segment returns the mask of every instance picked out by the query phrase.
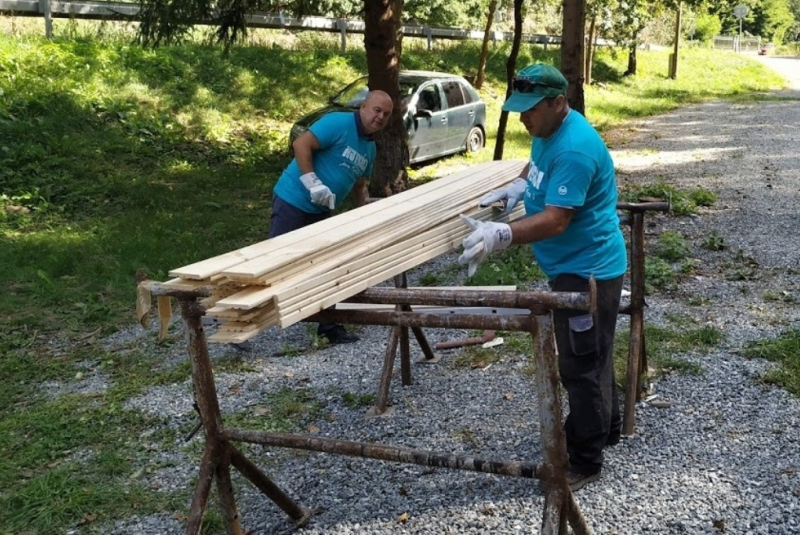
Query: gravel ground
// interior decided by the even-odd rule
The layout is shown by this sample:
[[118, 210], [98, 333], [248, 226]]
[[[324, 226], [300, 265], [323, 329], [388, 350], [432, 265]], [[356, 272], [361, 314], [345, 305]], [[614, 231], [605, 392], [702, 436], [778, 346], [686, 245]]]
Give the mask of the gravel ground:
[[[683, 188], [705, 187], [720, 196], [715, 206], [692, 218], [647, 217], [650, 241], [665, 230], [676, 230], [691, 241], [699, 272], [670, 294], [649, 297], [645, 321], [667, 325], [669, 316], [682, 315], [717, 327], [726, 338], [714, 351], [690, 353], [683, 358], [702, 366], [702, 375], [671, 374], [658, 380], [654, 390], [670, 407], [638, 406], [636, 433], [608, 452], [602, 480], [577, 493], [577, 501], [597, 534], [682, 533], [779, 534], [800, 533], [800, 400], [759, 380], [771, 364], [739, 357], [738, 351], [746, 341], [774, 336], [787, 328], [800, 328], [800, 242], [797, 237], [800, 176], [800, 105], [796, 99], [742, 104], [715, 101], [637, 123], [614, 153], [621, 181], [667, 181]], [[523, 371], [527, 358], [506, 348], [500, 361], [485, 369], [462, 369], [453, 365], [459, 350], [446, 351], [438, 364], [413, 364], [414, 385], [402, 388], [395, 377], [391, 392], [392, 413], [385, 418], [365, 419], [365, 407], [349, 408], [341, 394], [374, 395], [388, 335], [388, 328], [362, 327], [358, 344], [306, 351], [296, 356], [280, 356], [288, 347], [309, 348], [308, 326], [299, 324], [283, 331], [271, 330], [255, 338], [253, 351], [242, 355], [253, 371], [237, 374], [216, 374], [222, 409], [226, 413], [258, 407], [269, 393], [284, 388], [306, 387], [323, 407], [324, 418], [310, 422], [309, 431], [323, 437], [374, 442], [500, 459], [534, 461], [541, 458], [536, 398], [530, 379]], [[304, 529], [297, 529], [275, 505], [236, 476], [238, 506], [245, 528], [259, 534], [509, 534], [538, 532], [544, 499], [535, 481], [288, 450], [251, 448], [252, 458], [302, 506], [321, 509]], [[167, 490], [192, 485], [198, 469], [197, 437], [189, 447], [179, 441], [171, 451], [160, 451], [143, 476], [152, 487]], [[190, 382], [155, 389], [129, 405], [164, 416], [183, 434], [194, 422]], [[126, 519], [106, 528], [105, 533], [142, 535], [183, 532], [180, 520], [168, 515]], [[800, 59], [782, 61], [775, 69], [787, 69], [795, 84], [783, 96], [800, 99]], [[411, 283], [426, 270], [453, 273], [454, 256], [445, 256], [411, 273]], [[152, 332], [127, 331], [111, 340], [116, 345], [153, 338]], [[468, 336], [466, 331], [426, 330], [431, 343]], [[729, 248], [715, 253], [699, 246], [715, 231]], [[168, 361], [186, 357], [178, 343]], [[729, 280], [731, 271], [748, 274], [741, 280]], [[213, 359], [231, 350], [214, 346]]]

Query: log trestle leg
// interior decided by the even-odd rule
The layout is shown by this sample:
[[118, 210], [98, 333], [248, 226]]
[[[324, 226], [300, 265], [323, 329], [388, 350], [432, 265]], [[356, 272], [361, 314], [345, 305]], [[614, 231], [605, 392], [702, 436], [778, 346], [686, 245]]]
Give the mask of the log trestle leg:
[[561, 400], [559, 387], [560, 381], [553, 326], [552, 314], [534, 315], [535, 321], [532, 325], [531, 335], [533, 340], [535, 365], [535, 382], [538, 395], [540, 430], [544, 460], [544, 470], [541, 478], [545, 488], [544, 510], [541, 531], [542, 535], [567, 535], [567, 520], [576, 535], [587, 535], [591, 533], [567, 485], [566, 474], [568, 463], [565, 434], [562, 422]]
[[634, 434], [635, 416], [635, 404], [640, 399], [643, 380], [642, 374], [646, 377], [647, 371], [644, 352], [644, 268], [644, 213], [635, 211], [631, 216], [631, 291], [629, 312], [630, 322], [629, 353], [627, 367], [627, 381], [624, 401], [622, 434], [628, 436]]
[[619, 312], [630, 315], [630, 334], [627, 373], [623, 412], [622, 436], [633, 436], [635, 423], [635, 404], [642, 399], [648, 387], [648, 373], [644, 327], [645, 287], [645, 255], [644, 216], [647, 211], [670, 212], [671, 202], [658, 202], [628, 203], [618, 203], [617, 209], [628, 211], [621, 221], [630, 226], [630, 273], [631, 293], [629, 305]]
[[376, 405], [371, 412], [374, 415], [381, 415], [385, 413], [387, 409], [390, 385], [398, 343], [400, 337], [401, 327], [397, 326], [391, 328], [384, 359], [381, 377], [376, 398]]
[[201, 461], [199, 478], [193, 494], [186, 530], [187, 535], [198, 535], [202, 527], [202, 519], [207, 504], [212, 482], [216, 481], [222, 516], [225, 523], [226, 535], [243, 535], [235, 500], [230, 470], [232, 464], [287, 513], [296, 522], [301, 525], [307, 522], [310, 512], [296, 504], [238, 451], [230, 442], [222, 437], [222, 421], [204, 329], [202, 325], [203, 307], [193, 298], [180, 298], [182, 315], [186, 325], [196, 403], [201, 417], [206, 438], [205, 450]]
[[[401, 358], [401, 379], [402, 385], [407, 386], [412, 384], [410, 353], [410, 347], [409, 326], [394, 326], [390, 331], [380, 380], [376, 397], [376, 405], [368, 413], [371, 417], [385, 414], [388, 406], [389, 394], [397, 349], [399, 345]], [[425, 360], [434, 361], [435, 356], [425, 335], [420, 327], [410, 327], [423, 353]], [[395, 288], [407, 288], [407, 277], [405, 272], [394, 278]], [[395, 310], [408, 312], [412, 310], [410, 305], [396, 305]]]

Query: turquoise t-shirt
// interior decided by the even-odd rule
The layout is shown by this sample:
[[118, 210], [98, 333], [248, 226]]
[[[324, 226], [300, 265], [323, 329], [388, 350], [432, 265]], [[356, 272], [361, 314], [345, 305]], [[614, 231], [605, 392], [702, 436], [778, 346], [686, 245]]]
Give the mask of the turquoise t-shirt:
[[597, 132], [579, 112], [570, 111], [559, 129], [549, 139], [533, 138], [528, 185], [524, 200], [527, 215], [532, 215], [543, 211], [546, 205], [575, 209], [567, 229], [559, 235], [532, 244], [533, 251], [541, 268], [551, 280], [561, 274], [572, 274], [587, 278], [593, 274], [597, 280], [609, 280], [625, 273], [627, 266], [627, 254], [616, 208], [617, 200], [617, 186], [613, 162], [608, 150]]
[[[320, 146], [319, 150], [314, 151], [312, 157], [314, 171], [319, 179], [336, 195], [337, 208], [352, 189], [357, 180], [371, 174], [376, 152], [375, 142], [359, 132], [355, 113], [346, 111], [325, 114], [308, 128], [316, 137]], [[312, 203], [309, 192], [299, 180], [301, 173], [297, 162], [294, 158], [284, 171], [275, 186], [274, 193], [291, 205], [307, 213], [323, 213], [328, 211], [327, 207]]]

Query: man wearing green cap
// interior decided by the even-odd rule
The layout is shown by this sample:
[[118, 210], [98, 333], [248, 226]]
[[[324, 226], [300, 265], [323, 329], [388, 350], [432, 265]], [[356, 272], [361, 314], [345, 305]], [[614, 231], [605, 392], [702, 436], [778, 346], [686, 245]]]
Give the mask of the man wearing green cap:
[[613, 369], [613, 342], [624, 274], [627, 267], [627, 253], [616, 210], [617, 194], [614, 166], [608, 150], [600, 136], [581, 114], [570, 110], [566, 97], [567, 81], [557, 69], [549, 65], [535, 64], [520, 71], [513, 82], [513, 92], [503, 106], [504, 111], [520, 113], [520, 120], [532, 137], [530, 160], [520, 176], [508, 186], [492, 192], [480, 201], [481, 206], [502, 200], [508, 213], [522, 199], [527, 216], [510, 224], [478, 221], [462, 216], [474, 231], [463, 241], [464, 251], [458, 262], [469, 265], [470, 275], [487, 254], [515, 244], [531, 244], [538, 263], [549, 279], [553, 291], [587, 291], [591, 276], [597, 281], [598, 310], [594, 315], [574, 310], [554, 310], [554, 323], [561, 379], [569, 397], [569, 413], [565, 423], [569, 464], [567, 477], [570, 488], [575, 491], [600, 477], [604, 447], [619, 442], [621, 421]]

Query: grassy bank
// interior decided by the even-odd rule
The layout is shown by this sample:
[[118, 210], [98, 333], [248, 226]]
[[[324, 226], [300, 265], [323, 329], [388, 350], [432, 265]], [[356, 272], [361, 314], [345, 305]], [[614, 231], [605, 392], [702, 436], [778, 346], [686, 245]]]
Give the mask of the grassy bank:
[[[138, 48], [122, 35], [97, 36], [88, 32], [74, 32], [48, 41], [33, 35], [0, 36], [0, 306], [0, 533], [63, 533], [66, 529], [154, 511], [182, 511], [190, 490], [157, 494], [141, 479], [142, 466], [155, 469], [148, 453], [160, 445], [168, 449], [186, 430], [167, 429], [159, 419], [124, 408], [126, 400], [151, 386], [182, 381], [189, 374], [187, 365], [162, 366], [162, 355], [133, 346], [123, 355], [108, 352], [98, 339], [133, 321], [135, 271], [144, 267], [154, 279], [164, 279], [169, 269], [258, 241], [266, 234], [272, 185], [289, 159], [285, 143], [291, 122], [366, 69], [364, 52], [353, 48], [342, 55], [334, 43], [301, 36], [290, 50], [280, 46], [239, 45], [224, 59], [220, 49], [192, 43], [150, 51]], [[682, 56], [679, 80], [667, 79], [667, 52], [640, 52], [638, 76], [622, 77], [625, 59], [600, 51], [595, 71], [596, 85], [586, 89], [587, 115], [606, 133], [632, 118], [646, 116], [707, 99], [746, 98], [781, 85], [779, 79], [745, 56], [691, 49]], [[429, 52], [409, 41], [402, 66], [474, 74], [479, 44], [463, 43]], [[489, 110], [488, 147], [474, 161], [490, 159], [503, 95], [507, 46], [492, 48], [483, 95]], [[73, 390], [61, 396], [57, 385], [70, 385], [83, 377], [88, 367], [104, 376], [109, 387], [85, 393]], [[510, 122], [506, 157], [525, 157], [529, 140], [516, 121]], [[558, 50], [525, 47], [518, 64], [555, 60]], [[421, 169], [416, 174], [441, 174], [446, 167], [466, 162], [457, 156]]]

